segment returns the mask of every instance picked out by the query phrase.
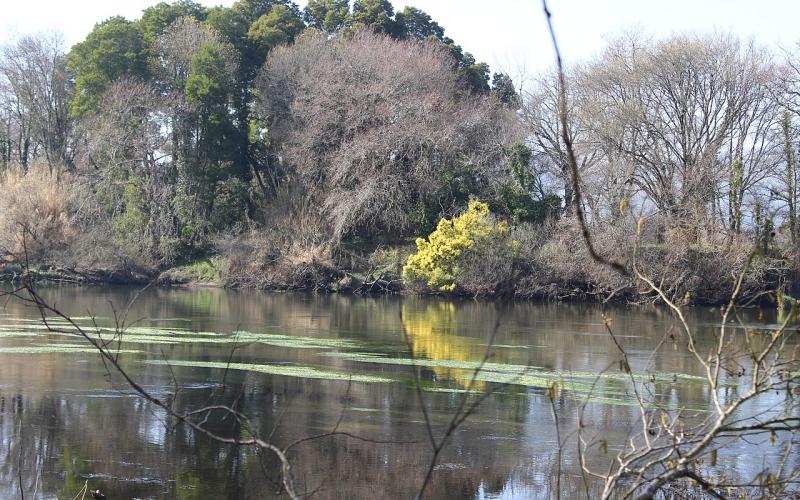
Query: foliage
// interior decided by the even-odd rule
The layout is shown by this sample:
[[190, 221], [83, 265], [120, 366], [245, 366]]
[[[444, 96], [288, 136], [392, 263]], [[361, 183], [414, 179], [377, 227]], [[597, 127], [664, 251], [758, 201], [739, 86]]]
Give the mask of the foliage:
[[192, 18], [198, 21], [204, 21], [207, 16], [207, 9], [201, 5], [190, 0], [177, 0], [172, 3], [162, 2], [147, 8], [143, 10], [139, 23], [144, 34], [145, 39], [149, 45], [156, 43], [157, 39], [163, 35], [166, 29], [175, 23], [178, 19], [187, 17]]
[[355, 0], [353, 6], [353, 11], [352, 16], [353, 22], [356, 27], [364, 27], [379, 33], [394, 35], [398, 34], [398, 27], [393, 18], [394, 14], [394, 9], [390, 0]]
[[427, 240], [420, 238], [416, 239], [417, 252], [409, 257], [403, 269], [403, 279], [410, 281], [425, 281], [428, 286], [438, 291], [449, 292], [454, 290], [459, 272], [459, 259], [464, 252], [501, 236], [507, 231], [507, 226], [504, 222], [496, 223], [491, 217], [488, 204], [478, 201], [472, 201], [465, 212], [452, 219], [442, 218], [434, 232], [430, 234]]
[[142, 194], [142, 178], [132, 177], [127, 182], [123, 191], [120, 210], [115, 214], [114, 221], [115, 238], [119, 242], [129, 247], [136, 253], [147, 254], [150, 250], [147, 246], [147, 237], [145, 232], [147, 228], [149, 219], [149, 210], [144, 201]]
[[[571, 296], [571, 290], [634, 289], [630, 282], [601, 273], [571, 240], [578, 234], [570, 220], [575, 197], [558, 115], [558, 78], [545, 73], [520, 95], [508, 74], [494, 73], [446, 35], [445, 28], [424, 11], [408, 6], [397, 12], [386, 0], [313, 0], [302, 11], [289, 0], [237, 0], [227, 7], [207, 8], [191, 0], [179, 0], [146, 8], [138, 21], [115, 16], [100, 23], [66, 55], [58, 36], [26, 36], [0, 49], [0, 170], [10, 169], [21, 183], [49, 182], [49, 186], [28, 186], [32, 199], [56, 185], [64, 194], [58, 218], [41, 215], [14, 187], [4, 194], [2, 220], [40, 220], [42, 233], [54, 232], [31, 245], [31, 256], [48, 263], [148, 267], [154, 272], [222, 254], [222, 274], [229, 283], [287, 287], [317, 286], [359, 266], [396, 272], [409, 236], [434, 232], [441, 217], [449, 218], [475, 197], [485, 201], [493, 212], [514, 226], [506, 236], [459, 256], [459, 276], [450, 281], [460, 292]], [[798, 275], [796, 134], [800, 107], [797, 53], [773, 62], [766, 50], [727, 35], [678, 35], [655, 41], [627, 33], [589, 63], [567, 70], [568, 133], [578, 157], [583, 206], [602, 252], [627, 257], [634, 235], [631, 213], [658, 209], [657, 222], [641, 256], [649, 274], [677, 282], [668, 294], [689, 292], [700, 301], [716, 301], [729, 279], [721, 271], [738, 265], [747, 246], [758, 238], [768, 251], [745, 281], [745, 293]], [[14, 222], [0, 238], [18, 256]], [[44, 178], [37, 164], [46, 164], [57, 179]], [[359, 255], [349, 255], [347, 244], [360, 241]]]
[[509, 107], [515, 109], [519, 108], [521, 104], [521, 99], [514, 86], [513, 80], [506, 74], [502, 73], [495, 73], [492, 78], [491, 87], [491, 92], [500, 102]]
[[69, 55], [69, 67], [75, 75], [75, 95], [72, 101], [72, 110], [77, 116], [97, 109], [99, 99], [110, 83], [120, 78], [134, 76], [144, 78], [148, 77], [148, 55], [144, 35], [139, 24], [117, 16], [96, 25], [86, 39], [73, 47]]
[[399, 27], [399, 36], [407, 38], [414, 38], [420, 40], [432, 38], [445, 43], [446, 38], [444, 34], [445, 31], [443, 27], [433, 20], [431, 16], [419, 9], [410, 6], [404, 8], [404, 10], [396, 14], [395, 19]]
[[211, 227], [215, 230], [220, 231], [234, 227], [239, 222], [245, 219], [247, 212], [248, 205], [249, 185], [240, 179], [233, 177], [219, 183], [216, 188], [216, 192], [214, 198], [214, 203], [210, 218]]
[[215, 283], [219, 281], [220, 277], [220, 273], [219, 262], [215, 259], [206, 259], [182, 266], [170, 270], [170, 274], [183, 280], [204, 283]]
[[304, 12], [304, 21], [311, 27], [328, 32], [335, 32], [347, 26], [350, 21], [350, 13], [349, 0], [309, 0], [306, 5]]
[[561, 198], [555, 194], [548, 195], [542, 199], [534, 199], [531, 194], [525, 191], [516, 185], [510, 183], [503, 187], [498, 195], [496, 203], [501, 213], [506, 214], [513, 223], [542, 223], [549, 218], [557, 217], [561, 206]]
[[247, 37], [254, 45], [259, 53], [262, 54], [261, 60], [273, 48], [279, 45], [292, 42], [296, 35], [300, 33], [305, 27], [301, 19], [289, 8], [284, 5], [279, 5], [274, 6], [268, 13], [261, 16], [250, 26], [247, 33]]
[[204, 44], [191, 60], [190, 72], [185, 85], [186, 98], [191, 103], [196, 103], [208, 108], [224, 103], [227, 95], [229, 82], [222, 53], [210, 44]]

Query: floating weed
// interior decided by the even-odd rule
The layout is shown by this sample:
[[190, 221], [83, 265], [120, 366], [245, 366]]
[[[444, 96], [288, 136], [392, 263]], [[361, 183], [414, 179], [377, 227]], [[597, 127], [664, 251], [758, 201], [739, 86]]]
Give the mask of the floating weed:
[[50, 323], [50, 326], [42, 324], [22, 324], [16, 323], [14, 324], [7, 324], [0, 326], [0, 329], [7, 330], [20, 330], [43, 331], [47, 331], [52, 329], [61, 330], [72, 330], [76, 332], [78, 331], [70, 325], [62, 324]]
[[[532, 374], [550, 379], [557, 378], [600, 380], [627, 382], [631, 379], [629, 374], [613, 372], [596, 373], [581, 371], [569, 371], [563, 370], [551, 371], [532, 366], [488, 362], [483, 364], [482, 371], [503, 373], [515, 375]], [[481, 367], [481, 362], [476, 361], [434, 360], [427, 359], [393, 358], [381, 353], [350, 353], [334, 352], [321, 355], [357, 362], [411, 366], [412, 365], [436, 368], [444, 368], [470, 370], [474, 370]], [[665, 373], [661, 372], [652, 374], [635, 374], [634, 378], [639, 381], [670, 382], [680, 381], [684, 382], [693, 381], [706, 382], [705, 378], [697, 376], [679, 373]]]
[[[143, 336], [165, 337], [168, 336], [205, 336], [214, 337], [224, 335], [216, 332], [197, 332], [185, 329], [150, 327], [129, 327], [121, 330], [111, 327], [96, 327], [93, 325], [79, 325], [80, 329], [87, 333], [93, 333], [114, 334], [120, 332], [125, 335], [132, 334]], [[61, 322], [61, 323], [48, 321], [49, 325], [42, 324], [40, 320], [37, 324], [31, 322], [27, 323], [0, 324], [0, 331], [15, 330], [47, 331], [54, 330], [60, 332], [79, 333], [79, 329], [68, 323]]]
[[469, 391], [465, 389], [452, 388], [440, 387], [428, 387], [430, 388], [425, 388], [421, 389], [425, 392], [442, 393], [456, 393], [460, 394], [467, 393], [480, 394], [475, 391]]
[[0, 330], [0, 338], [23, 337], [34, 337], [40, 335], [37, 333], [30, 332], [10, 331], [6, 331]]
[[165, 365], [185, 367], [215, 368], [247, 371], [298, 378], [316, 379], [373, 383], [385, 383], [394, 382], [394, 379], [377, 376], [324, 370], [308, 366], [294, 366], [267, 364], [254, 364], [199, 361], [162, 361], [152, 360], [145, 363], [157, 365]]
[[370, 343], [348, 339], [295, 336], [278, 334], [256, 333], [245, 331], [234, 332], [241, 339], [246, 339], [256, 342], [279, 347], [296, 348], [330, 349], [334, 348], [351, 349], [356, 349], [370, 347]]
[[[475, 378], [478, 381], [541, 388], [545, 389], [551, 387], [553, 383], [563, 384], [563, 389], [573, 392], [588, 393], [592, 392], [597, 393], [602, 392], [604, 395], [615, 394], [597, 386], [592, 387], [590, 384], [579, 383], [572, 380], [561, 380], [561, 377], [556, 374], [541, 374], [539, 373], [529, 374], [522, 372], [517, 374], [507, 373], [501, 373], [489, 371], [480, 371]], [[624, 392], [621, 393], [617, 392], [618, 395], [624, 395]]]
[[85, 344], [80, 344], [58, 343], [48, 343], [46, 344], [34, 344], [34, 346], [39, 347], [47, 347], [70, 348], [77, 348], [81, 349], [89, 347], [92, 347]]
[[[347, 339], [323, 338], [239, 331], [229, 334], [204, 331], [193, 331], [181, 328], [166, 328], [155, 326], [135, 326], [120, 330], [109, 327], [96, 327], [92, 325], [83, 327], [83, 332], [94, 337], [101, 337], [105, 342], [111, 339], [134, 343], [172, 344], [179, 343], [211, 343], [218, 344], [241, 343], [258, 343], [278, 347], [294, 349], [361, 349], [378, 347], [373, 344]], [[20, 323], [0, 325], [0, 332], [31, 332], [27, 335], [34, 335], [38, 332], [59, 335], [75, 335], [80, 334], [78, 329], [68, 324], [51, 323], [50, 327], [32, 322], [26, 323]]]
[[[44, 324], [44, 321], [40, 318], [33, 319], [21, 318], [13, 318], [14, 322], [26, 324], [31, 323], [40, 324]], [[69, 324], [69, 322], [60, 318], [56, 319], [57, 318], [47, 318], [47, 323], [52, 324]]]
[[192, 322], [193, 320], [186, 318], [146, 318], [142, 321], [153, 322]]
[[112, 345], [119, 342], [122, 343], [151, 344], [167, 344], [174, 345], [179, 344], [179, 342], [166, 338], [161, 338], [132, 335], [124, 335], [116, 336], [111, 335], [103, 336], [90, 335], [90, 337], [96, 341]]
[[[99, 351], [92, 347], [78, 347], [58, 345], [58, 346], [54, 345], [52, 346], [39, 346], [17, 347], [0, 347], [0, 354], [38, 354], [61, 353], [99, 353]], [[142, 351], [134, 350], [117, 350], [114, 352], [123, 353], [139, 353]]]
[[[549, 346], [537, 345], [526, 345], [504, 344], [492, 344], [491, 347], [492, 349], [496, 348], [505, 349], [521, 349], [542, 348], [546, 348]], [[481, 343], [483, 344], [476, 344], [476, 345], [488, 348], [489, 344]]]
[[139, 326], [135, 327], [129, 327], [122, 330], [125, 332], [146, 335], [154, 335], [158, 336], [169, 335], [204, 336], [215, 337], [224, 335], [216, 332], [194, 331], [182, 328], [174, 328], [152, 327]]
[[[481, 367], [481, 362], [476, 361], [437, 360], [404, 358], [396, 358], [380, 353], [350, 353], [335, 352], [331, 353], [324, 353], [323, 356], [334, 357], [350, 361], [358, 362], [410, 366], [418, 366], [455, 369], [474, 370]], [[483, 370], [513, 373], [519, 373], [529, 369], [530, 367], [523, 365], [492, 363], [488, 362], [483, 364]]]

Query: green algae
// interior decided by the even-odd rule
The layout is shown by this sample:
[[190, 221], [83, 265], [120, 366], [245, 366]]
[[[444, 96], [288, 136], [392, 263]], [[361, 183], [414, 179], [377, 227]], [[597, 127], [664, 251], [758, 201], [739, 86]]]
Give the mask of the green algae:
[[280, 347], [310, 349], [333, 349], [337, 348], [346, 349], [356, 349], [368, 347], [369, 343], [357, 341], [349, 339], [297, 336], [278, 334], [260, 333], [256, 333], [245, 331], [238, 331], [234, 332], [241, 339], [245, 339], [264, 344]]
[[[582, 371], [554, 370], [543, 370], [539, 367], [515, 364], [508, 364], [492, 362], [468, 361], [418, 359], [390, 357], [384, 354], [376, 353], [355, 353], [334, 352], [321, 354], [324, 356], [333, 357], [355, 362], [411, 366], [419, 366], [435, 368], [445, 368], [467, 370], [474, 370], [481, 368], [481, 372], [496, 372], [514, 375], [531, 374], [552, 379], [559, 379], [563, 378], [630, 382], [631, 375], [624, 373], [610, 372], [594, 373]], [[693, 381], [705, 382], [706, 378], [687, 374], [658, 372], [653, 374], [636, 374], [632, 376], [638, 381], [654, 381], [658, 382]]]
[[[97, 349], [93, 347], [54, 346], [38, 346], [16, 347], [0, 347], [0, 354], [39, 354], [62, 353], [100, 353]], [[114, 353], [128, 353], [132, 354], [142, 352], [137, 350], [115, 350]]]
[[203, 361], [184, 361], [180, 360], [160, 361], [152, 360], [145, 363], [157, 365], [167, 365], [175, 367], [188, 367], [211, 368], [237, 370], [246, 371], [297, 378], [316, 379], [339, 381], [347, 381], [369, 383], [385, 383], [394, 382], [394, 379], [378, 376], [325, 370], [308, 366], [261, 364], [232, 363]]

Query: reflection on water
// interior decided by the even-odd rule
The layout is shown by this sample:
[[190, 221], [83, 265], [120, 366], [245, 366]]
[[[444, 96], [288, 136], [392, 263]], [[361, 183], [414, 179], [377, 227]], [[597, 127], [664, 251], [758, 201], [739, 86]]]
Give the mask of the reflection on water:
[[[441, 301], [424, 303], [420, 308], [407, 303], [402, 306], [402, 325], [410, 343], [414, 357], [421, 359], [459, 361], [480, 361], [485, 354], [486, 344], [479, 346], [474, 337], [457, 335], [459, 326], [456, 317], [456, 306], [453, 302]], [[431, 366], [437, 380], [454, 380], [464, 387], [469, 386], [472, 372], [468, 370], [454, 369], [447, 367]], [[476, 390], [485, 390], [485, 383], [477, 381], [471, 386]]]
[[[294, 472], [300, 491], [315, 491], [318, 498], [410, 498], [415, 494], [429, 460], [425, 429], [408, 365], [354, 361], [353, 356], [409, 358], [405, 334], [416, 357], [431, 361], [419, 369], [427, 389], [465, 388], [471, 371], [441, 364], [479, 362], [495, 323], [500, 322], [491, 363], [528, 366], [555, 377], [600, 373], [617, 366], [619, 355], [603, 328], [600, 307], [583, 305], [503, 304], [411, 298], [367, 298], [259, 293], [250, 291], [150, 289], [139, 297], [124, 317], [142, 339], [121, 346], [141, 352], [121, 355], [123, 366], [151, 392], [185, 410], [212, 402], [235, 406], [280, 445], [331, 429], [344, 410], [340, 430], [397, 444], [378, 444], [337, 437], [306, 442], [293, 450]], [[278, 496], [279, 485], [272, 459], [247, 449], [219, 445], [165, 420], [163, 414], [133, 395], [117, 375], [109, 374], [97, 355], [81, 352], [2, 353], [2, 348], [76, 344], [76, 339], [33, 329], [36, 311], [14, 300], [0, 308], [0, 498], [18, 497], [21, 483], [27, 497], [72, 498], [86, 483], [114, 498], [258, 498]], [[432, 498], [546, 498], [554, 477], [557, 443], [545, 389], [532, 385], [506, 386], [485, 401], [476, 415], [454, 436], [435, 473], [430, 492]], [[697, 366], [682, 346], [669, 344], [653, 358], [650, 351], [675, 325], [664, 309], [607, 309], [615, 328], [629, 350], [633, 370], [698, 375]], [[67, 288], [44, 289], [45, 297], [73, 316], [85, 318], [96, 313], [100, 326], [110, 326], [137, 291], [129, 288]], [[225, 371], [214, 367], [168, 367], [145, 363], [167, 359], [198, 363], [228, 361], [246, 364], [279, 364], [390, 378], [390, 383], [352, 383], [241, 371]], [[587, 457], [594, 468], [603, 468], [629, 431], [639, 409], [622, 404], [588, 403], [584, 424], [603, 433], [610, 450]], [[704, 407], [709, 403], [707, 386], [682, 380], [658, 383], [657, 403], [678, 407]], [[453, 391], [424, 393], [435, 427], [444, 428], [463, 395]], [[573, 445], [564, 450], [563, 498], [585, 495]], [[740, 449], [720, 459], [720, 465], [733, 474], [751, 475], [760, 464]], [[226, 334], [237, 331], [254, 332], [273, 343], [250, 339], [245, 343], [186, 341], [209, 331]], [[565, 429], [575, 429], [576, 395], [561, 391], [555, 405]], [[716, 311], [692, 310], [689, 321], [701, 326], [701, 347], [709, 345]], [[221, 435], [247, 435], [234, 421], [214, 417], [208, 425]], [[326, 338], [313, 346], [273, 340], [279, 336]], [[626, 397], [624, 383], [611, 378], [603, 382], [620, 402]], [[493, 383], [480, 382], [476, 389], [487, 390]], [[758, 322], [756, 312], [742, 319]], [[160, 330], [176, 329], [172, 338]], [[736, 392], [735, 383], [724, 390]], [[175, 390], [173, 374], [181, 389]]]

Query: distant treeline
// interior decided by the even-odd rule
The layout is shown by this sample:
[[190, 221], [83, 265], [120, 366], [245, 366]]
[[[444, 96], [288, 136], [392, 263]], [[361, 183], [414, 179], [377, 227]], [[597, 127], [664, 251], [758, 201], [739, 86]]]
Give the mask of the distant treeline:
[[[405, 288], [475, 294], [568, 298], [605, 295], [639, 300], [647, 290], [594, 264], [583, 247], [572, 216], [576, 201], [557, 111], [559, 90], [555, 74], [530, 75], [517, 85], [461, 49], [429, 15], [410, 6], [396, 13], [388, 0], [311, 0], [303, 11], [288, 1], [239, 0], [230, 7], [207, 8], [188, 1], [155, 4], [133, 22], [117, 16], [97, 24], [87, 38], [66, 52], [56, 36], [26, 36], [4, 47], [0, 58], [0, 247], [7, 263], [57, 267], [76, 273], [94, 270], [137, 270], [146, 275], [167, 270], [164, 281], [200, 279], [238, 286], [382, 291]], [[568, 69], [569, 134], [578, 154], [583, 205], [601, 253], [630, 263], [633, 256], [674, 295], [712, 303], [724, 295], [754, 248], [760, 249], [745, 282], [752, 292], [789, 286], [797, 269], [797, 128], [800, 118], [800, 60], [792, 53], [777, 55], [729, 35], [679, 35], [661, 41], [627, 33], [612, 43], [596, 60]], [[421, 275], [402, 272], [416, 237], [426, 237], [439, 226], [426, 248], [433, 274], [446, 268], [447, 286], [434, 286]], [[485, 202], [490, 215], [453, 219], [473, 200]], [[456, 227], [477, 217], [491, 229]], [[645, 216], [639, 238], [635, 226]]]

